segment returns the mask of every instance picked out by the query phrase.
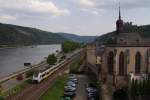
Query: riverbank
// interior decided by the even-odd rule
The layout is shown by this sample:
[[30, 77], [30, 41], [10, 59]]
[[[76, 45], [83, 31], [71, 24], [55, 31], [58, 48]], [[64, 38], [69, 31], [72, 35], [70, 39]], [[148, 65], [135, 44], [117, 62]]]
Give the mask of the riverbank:
[[31, 45], [0, 45], [0, 49], [8, 49], [20, 47], [29, 46], [33, 46]]
[[43, 45], [61, 45], [59, 44], [32, 44], [30, 45], [0, 45], [0, 49], [10, 49], [14, 48], [27, 47], [32, 47], [33, 48], [37, 46], [38, 45], [38, 46]]

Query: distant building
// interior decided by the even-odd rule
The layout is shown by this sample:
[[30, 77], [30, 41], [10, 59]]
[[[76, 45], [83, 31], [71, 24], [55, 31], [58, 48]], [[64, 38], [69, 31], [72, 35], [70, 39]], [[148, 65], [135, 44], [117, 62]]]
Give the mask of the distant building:
[[134, 78], [143, 79], [144, 76], [150, 72], [150, 40], [142, 38], [139, 33], [123, 33], [123, 29], [124, 23], [121, 17], [120, 6], [119, 8], [119, 17], [116, 23], [116, 34], [113, 38], [114, 43], [100, 44], [102, 45], [92, 44], [88, 46], [87, 47], [87, 65], [91, 65], [90, 64], [93, 66], [88, 66], [94, 73], [94, 69], [95, 67], [95, 72], [98, 78], [99, 79], [100, 79], [114, 85], [114, 86], [119, 87], [119, 88], [123, 86], [128, 85], [128, 83], [131, 79], [131, 77]]

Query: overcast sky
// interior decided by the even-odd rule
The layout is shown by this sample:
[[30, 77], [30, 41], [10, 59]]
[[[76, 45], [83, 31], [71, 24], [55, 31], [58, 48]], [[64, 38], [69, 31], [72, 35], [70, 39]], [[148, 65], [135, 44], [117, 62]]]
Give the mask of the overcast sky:
[[[25, 26], [43, 29], [44, 30], [55, 32], [65, 32], [77, 34], [82, 35], [101, 35], [101, 34], [109, 32], [115, 29], [115, 21], [117, 20], [118, 16], [118, 10], [119, 0], [0, 0], [0, 22]], [[150, 24], [150, 0], [120, 0], [122, 13], [122, 17], [124, 21], [131, 21], [135, 24], [140, 25]]]

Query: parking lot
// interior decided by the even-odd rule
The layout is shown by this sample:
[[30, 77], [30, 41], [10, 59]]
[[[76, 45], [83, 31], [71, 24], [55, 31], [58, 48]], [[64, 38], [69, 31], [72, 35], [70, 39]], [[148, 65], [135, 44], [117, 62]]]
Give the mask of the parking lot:
[[64, 87], [64, 94], [62, 98], [64, 98], [61, 100], [99, 100], [99, 93], [97, 87], [95, 83], [90, 81], [87, 75], [79, 74], [70, 74], [68, 78], [68, 80], [65, 86]]

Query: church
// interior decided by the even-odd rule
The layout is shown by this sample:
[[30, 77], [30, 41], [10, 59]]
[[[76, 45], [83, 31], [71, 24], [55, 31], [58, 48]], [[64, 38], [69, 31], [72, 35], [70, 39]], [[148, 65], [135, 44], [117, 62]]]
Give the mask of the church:
[[117, 21], [116, 22], [116, 28], [115, 35], [116, 36], [112, 37], [112, 43], [98, 44], [92, 44], [87, 46], [87, 57], [86, 62], [87, 60], [87, 65], [88, 69], [89, 69], [95, 73], [98, 79], [111, 84], [115, 86], [116, 87], [121, 87], [127, 85], [131, 79], [132, 76], [132, 78], [141, 79], [147, 74], [150, 72], [150, 44], [149, 39], [146, 39], [142, 37], [139, 33], [127, 33], [123, 32], [124, 25], [124, 21], [122, 20], [120, 8], [119, 6], [119, 16]]

